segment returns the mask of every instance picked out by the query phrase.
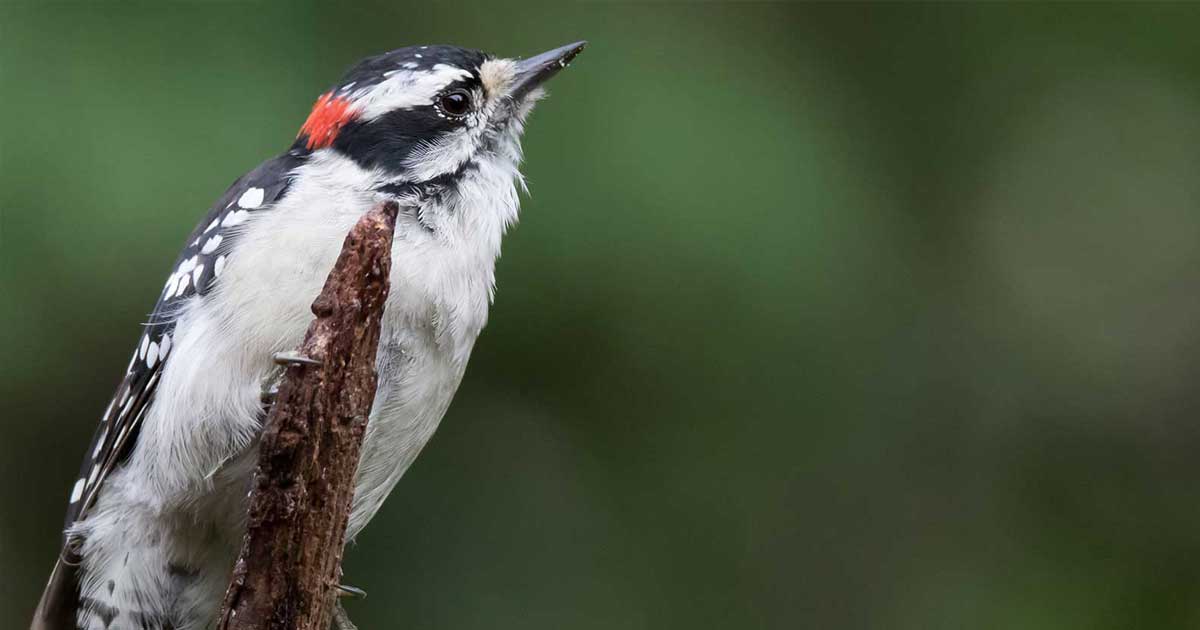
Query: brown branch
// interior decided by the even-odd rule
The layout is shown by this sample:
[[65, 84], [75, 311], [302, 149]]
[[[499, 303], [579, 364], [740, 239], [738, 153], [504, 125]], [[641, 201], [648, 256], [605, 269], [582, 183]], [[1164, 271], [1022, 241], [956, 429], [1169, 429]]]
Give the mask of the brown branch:
[[343, 547], [361, 445], [376, 386], [375, 360], [380, 330], [380, 319], [387, 296], [391, 245], [397, 206], [390, 202], [367, 213], [348, 234], [341, 253], [321, 293], [311, 307], [315, 316], [298, 354], [320, 361], [321, 365], [293, 364], [288, 367], [275, 403], [264, 424], [248, 511], [248, 526], [219, 617], [219, 630], [328, 630], [335, 587], [340, 579]]

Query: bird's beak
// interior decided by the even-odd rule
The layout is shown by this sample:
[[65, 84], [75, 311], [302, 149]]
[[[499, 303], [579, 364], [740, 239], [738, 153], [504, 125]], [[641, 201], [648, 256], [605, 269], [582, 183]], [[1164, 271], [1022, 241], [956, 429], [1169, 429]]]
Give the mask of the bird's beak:
[[519, 100], [568, 65], [583, 49], [587, 44], [586, 40], [566, 45], [517, 62], [514, 82], [510, 90], [510, 94], [514, 100]]

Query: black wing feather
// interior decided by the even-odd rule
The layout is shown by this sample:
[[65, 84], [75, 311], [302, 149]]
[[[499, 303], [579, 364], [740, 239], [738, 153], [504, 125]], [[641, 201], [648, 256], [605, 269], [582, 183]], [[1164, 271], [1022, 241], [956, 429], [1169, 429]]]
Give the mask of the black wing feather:
[[152, 403], [160, 374], [169, 357], [175, 326], [175, 316], [181, 306], [196, 295], [205, 295], [213, 288], [230, 250], [230, 245], [240, 233], [237, 227], [249, 213], [270, 207], [286, 194], [292, 171], [304, 161], [304, 153], [290, 152], [263, 164], [235, 182], [210, 210], [189, 236], [183, 249], [143, 331], [125, 374], [100, 422], [81, 467], [66, 515], [64, 547], [71, 547], [68, 540], [70, 528], [85, 516], [111, 470], [125, 460], [136, 443], [142, 419]]

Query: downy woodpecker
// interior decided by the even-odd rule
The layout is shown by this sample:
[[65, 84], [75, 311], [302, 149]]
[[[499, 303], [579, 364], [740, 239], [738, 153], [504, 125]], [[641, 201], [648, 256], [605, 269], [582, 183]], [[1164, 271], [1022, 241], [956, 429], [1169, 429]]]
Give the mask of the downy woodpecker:
[[362, 450], [347, 537], [360, 532], [434, 432], [462, 378], [473, 344], [486, 322], [502, 235], [518, 219], [522, 126], [548, 80], [585, 47], [581, 41], [523, 60], [499, 58], [477, 51], [447, 46], [408, 47], [363, 60], [318, 99], [290, 149], [238, 179], [189, 235], [139, 339], [119, 387], [103, 415], [70, 496], [62, 551], [36, 612], [33, 629], [204, 630], [216, 617], [245, 527], [245, 504], [256, 456], [256, 439], [265, 411], [262, 397], [282, 370], [271, 358], [298, 346], [311, 319], [310, 307], [339, 253], [345, 235], [362, 214], [384, 200], [396, 200], [401, 208], [395, 230], [390, 294], [384, 311], [377, 359], [378, 387]]

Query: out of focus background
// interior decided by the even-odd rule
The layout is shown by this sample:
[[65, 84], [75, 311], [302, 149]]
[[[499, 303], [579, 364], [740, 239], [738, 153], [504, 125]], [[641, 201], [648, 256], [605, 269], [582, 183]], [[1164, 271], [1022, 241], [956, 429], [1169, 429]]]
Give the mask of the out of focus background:
[[408, 44], [451, 43], [522, 56], [585, 37], [592, 42], [531, 118], [525, 143], [530, 194], [498, 266], [499, 296], [456, 401], [433, 441], [347, 556], [346, 581], [371, 593], [349, 611], [363, 629], [965, 628], [1200, 628], [1200, 37], [1200, 6], [834, 6], [584, 3], [513, 7], [382, 2], [315, 5], [233, 4], [4, 4], [0, 10], [0, 628], [26, 624], [58, 548], [60, 520], [78, 463], [183, 237], [230, 181], [288, 146], [316, 97], [359, 57]]

